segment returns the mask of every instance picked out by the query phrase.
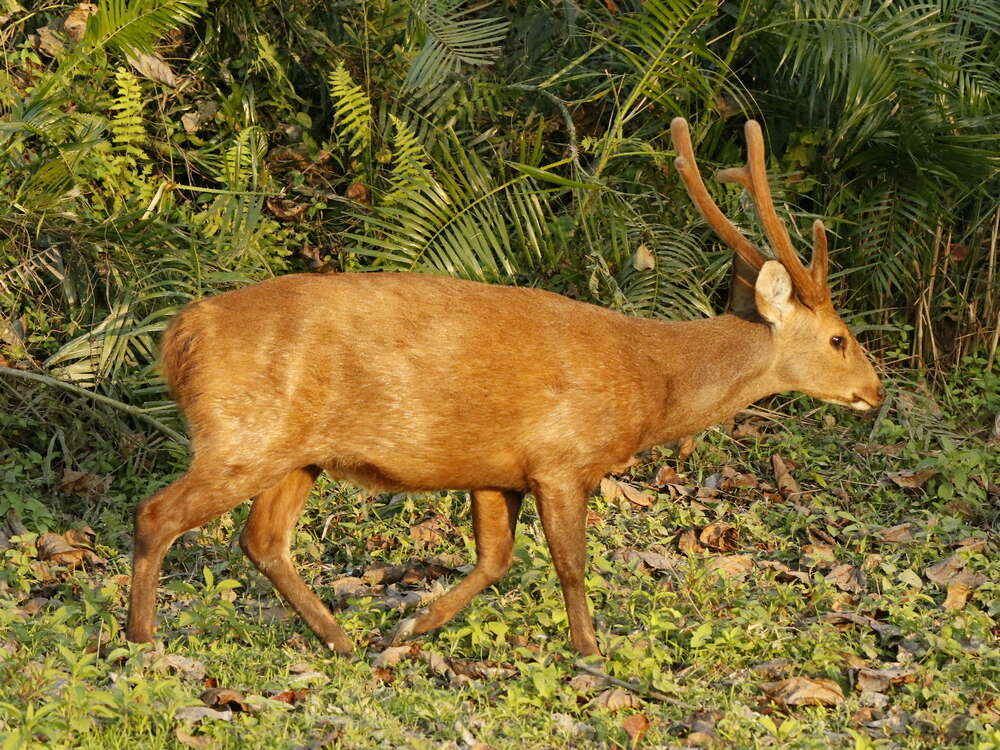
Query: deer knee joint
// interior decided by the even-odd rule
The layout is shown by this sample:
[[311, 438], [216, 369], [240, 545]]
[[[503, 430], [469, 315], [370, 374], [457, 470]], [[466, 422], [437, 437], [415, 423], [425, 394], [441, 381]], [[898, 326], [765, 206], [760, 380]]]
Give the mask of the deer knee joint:
[[508, 552], [505, 557], [499, 559], [479, 561], [476, 565], [491, 584], [495, 583], [502, 579], [507, 573], [512, 565], [513, 559], [512, 553]]
[[275, 551], [275, 545], [271, 543], [266, 539], [262, 539], [257, 537], [246, 529], [240, 535], [240, 547], [247, 556], [261, 571], [265, 570], [276, 556]]

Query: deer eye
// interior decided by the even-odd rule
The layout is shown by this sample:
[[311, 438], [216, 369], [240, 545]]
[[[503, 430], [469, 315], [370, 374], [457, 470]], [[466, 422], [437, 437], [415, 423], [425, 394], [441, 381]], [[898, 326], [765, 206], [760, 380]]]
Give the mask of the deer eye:
[[840, 336], [833, 336], [830, 341], [832, 347], [838, 350], [844, 350], [846, 347], [846, 341], [844, 337]]

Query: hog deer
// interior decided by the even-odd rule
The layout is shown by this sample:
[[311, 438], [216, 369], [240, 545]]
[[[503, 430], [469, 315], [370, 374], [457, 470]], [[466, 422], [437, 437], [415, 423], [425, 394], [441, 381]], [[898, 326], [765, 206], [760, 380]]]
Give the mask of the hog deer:
[[765, 171], [762, 135], [757, 122], [747, 122], [748, 165], [719, 173], [720, 178], [746, 187], [778, 260], [768, 260], [720, 211], [701, 181], [685, 119], [672, 121], [677, 170], [704, 219], [739, 256], [733, 313], [687, 323], [640, 319], [536, 289], [503, 287], [427, 275], [386, 273], [284, 276], [190, 304], [173, 320], [162, 340], [162, 368], [168, 384], [189, 425], [193, 455], [187, 474], [137, 505], [127, 638], [149, 642], [154, 632], [156, 590], [164, 554], [177, 536], [254, 498], [240, 541], [245, 553], [322, 641], [338, 653], [352, 652], [352, 641], [298, 574], [290, 557], [290, 535], [320, 471], [377, 491], [407, 492], [469, 489], [477, 558], [474, 570], [428, 608], [400, 622], [393, 636], [396, 642], [442, 627], [482, 589], [500, 580], [511, 566], [516, 524], [524, 495], [532, 492], [565, 600], [572, 646], [584, 655], [600, 654], [584, 588], [586, 504], [600, 477], [627, 463], [639, 451], [700, 431], [767, 395], [793, 390], [860, 410], [878, 407], [884, 392], [870, 361], [833, 308], [827, 283], [827, 243], [822, 222], [814, 223], [813, 263], [804, 268], [772, 204]]

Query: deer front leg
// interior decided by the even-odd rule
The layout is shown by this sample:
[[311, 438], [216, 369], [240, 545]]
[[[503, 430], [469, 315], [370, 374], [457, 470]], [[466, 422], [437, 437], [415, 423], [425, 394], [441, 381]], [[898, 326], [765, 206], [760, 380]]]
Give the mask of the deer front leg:
[[260, 572], [268, 578], [280, 594], [303, 619], [313, 632], [331, 649], [343, 655], [353, 652], [352, 642], [321, 600], [308, 586], [295, 569], [290, 552], [291, 534], [308, 498], [311, 489], [321, 470], [315, 466], [307, 466], [290, 473], [280, 482], [254, 499], [249, 519], [240, 537], [241, 547]]
[[451, 620], [479, 592], [500, 580], [507, 572], [511, 566], [514, 536], [523, 497], [522, 493], [511, 491], [485, 490], [473, 490], [472, 494], [472, 517], [477, 553], [476, 567], [463, 580], [434, 602], [427, 611], [401, 621], [391, 636], [391, 642], [396, 644], [418, 635], [440, 627]]
[[583, 656], [600, 655], [586, 594], [584, 580], [587, 553], [586, 544], [586, 527], [587, 495], [586, 491], [564, 489], [544, 484], [538, 484], [533, 487], [539, 514], [555, 568], [561, 584], [566, 607], [572, 644]]

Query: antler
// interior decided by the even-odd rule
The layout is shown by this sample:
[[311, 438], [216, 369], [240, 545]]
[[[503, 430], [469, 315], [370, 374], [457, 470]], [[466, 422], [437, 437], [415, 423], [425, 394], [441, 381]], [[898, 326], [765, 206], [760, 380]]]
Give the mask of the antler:
[[767, 259], [727, 218], [712, 199], [702, 180], [693, 151], [687, 121], [681, 117], [675, 117], [671, 123], [671, 137], [678, 155], [674, 163], [677, 170], [685, 184], [689, 195], [703, 217], [721, 239], [758, 271]]
[[[826, 280], [828, 261], [825, 229], [821, 221], [814, 222], [813, 230], [814, 246], [813, 260], [809, 270], [804, 267], [793, 247], [787, 230], [776, 214], [767, 179], [763, 140], [760, 127], [756, 121], [750, 120], [744, 125], [748, 149], [748, 162], [744, 167], [720, 170], [716, 177], [722, 182], [741, 184], [753, 199], [760, 221], [778, 259], [785, 267], [791, 277], [798, 297], [806, 306], [815, 307], [829, 298]], [[759, 269], [765, 259], [726, 218], [707, 193], [695, 163], [686, 120], [676, 117], [671, 124], [671, 133], [678, 155], [675, 164], [695, 204], [718, 235], [739, 254]], [[747, 246], [757, 257], [753, 260], [745, 255], [745, 248], [736, 243]]]

